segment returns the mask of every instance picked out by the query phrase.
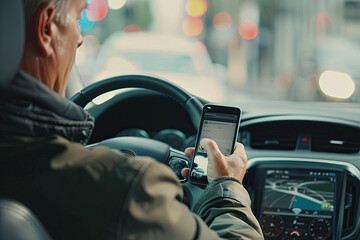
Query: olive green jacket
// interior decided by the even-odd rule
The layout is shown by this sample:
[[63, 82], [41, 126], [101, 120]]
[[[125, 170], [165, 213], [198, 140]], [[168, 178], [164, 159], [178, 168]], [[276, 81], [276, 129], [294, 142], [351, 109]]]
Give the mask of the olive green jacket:
[[240, 183], [230, 178], [218, 179], [208, 186], [194, 207], [192, 212], [181, 201], [183, 193], [182, 188], [176, 176], [169, 167], [146, 157], [129, 158], [119, 153], [103, 147], [97, 147], [90, 150], [78, 143], [71, 142], [57, 135], [49, 137], [34, 138], [30, 137], [12, 138], [0, 138], [0, 193], [18, 200], [28, 206], [39, 218], [54, 239], [161, 239], [263, 239], [260, 227], [250, 208], [250, 200], [247, 192]]

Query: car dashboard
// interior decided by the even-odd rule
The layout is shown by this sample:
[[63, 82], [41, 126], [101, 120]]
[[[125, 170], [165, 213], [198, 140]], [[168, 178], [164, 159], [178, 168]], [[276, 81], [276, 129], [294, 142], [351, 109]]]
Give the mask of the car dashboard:
[[[243, 182], [252, 200], [252, 208], [262, 227], [265, 239], [360, 239], [360, 204], [359, 200], [360, 182], [360, 131], [359, 112], [337, 107], [326, 108], [324, 105], [308, 107], [302, 105], [297, 109], [292, 105], [258, 107], [260, 103], [243, 104], [229, 103], [243, 109], [238, 141], [244, 144], [248, 160], [247, 172]], [[158, 93], [142, 89], [132, 89], [116, 96], [103, 104], [91, 107], [87, 110], [96, 118], [96, 124], [91, 143], [114, 137], [127, 136], [135, 136], [155, 139], [169, 144], [172, 148], [182, 151], [187, 147], [195, 146], [196, 132], [186, 111], [176, 102]]]

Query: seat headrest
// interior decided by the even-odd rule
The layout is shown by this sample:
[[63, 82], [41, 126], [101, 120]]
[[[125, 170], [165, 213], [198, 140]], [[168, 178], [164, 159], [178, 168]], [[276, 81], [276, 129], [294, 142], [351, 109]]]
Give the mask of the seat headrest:
[[1, 2], [0, 13], [0, 80], [0, 87], [5, 87], [14, 77], [18, 70], [23, 51], [25, 34], [25, 27], [23, 3], [22, 0], [7, 0]]

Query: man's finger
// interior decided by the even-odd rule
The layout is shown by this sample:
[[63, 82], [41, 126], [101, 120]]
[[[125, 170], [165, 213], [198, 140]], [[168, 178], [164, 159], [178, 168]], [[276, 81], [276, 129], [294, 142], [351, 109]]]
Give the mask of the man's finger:
[[181, 174], [186, 180], [188, 178], [190, 171], [190, 169], [188, 168], [184, 168], [181, 170]]
[[243, 151], [244, 153], [245, 150], [244, 145], [242, 143], [236, 142], [234, 147], [234, 151]]
[[193, 157], [194, 151], [195, 150], [194, 147], [188, 147], [190, 148], [186, 148], [184, 152], [187, 158], [191, 161]]
[[246, 159], [247, 162], [247, 157], [245, 151], [244, 145], [240, 143], [236, 142], [234, 150], [234, 153], [233, 154], [237, 155], [242, 159]]

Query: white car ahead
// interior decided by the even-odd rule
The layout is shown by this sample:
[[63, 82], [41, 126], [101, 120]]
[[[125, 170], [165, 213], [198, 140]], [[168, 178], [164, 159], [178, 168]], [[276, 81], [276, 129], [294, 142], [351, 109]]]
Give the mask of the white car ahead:
[[214, 102], [219, 102], [225, 99], [223, 79], [219, 79], [219, 75], [215, 70], [205, 46], [202, 42], [192, 40], [178, 36], [155, 33], [150, 33], [140, 32], [132, 33], [116, 32], [106, 40], [100, 52], [95, 65], [93, 82], [103, 79], [120, 75], [135, 74], [150, 74], [162, 77], [182, 87], [191, 93]]

